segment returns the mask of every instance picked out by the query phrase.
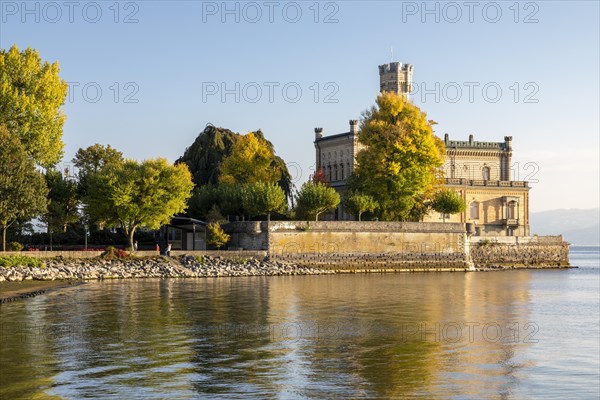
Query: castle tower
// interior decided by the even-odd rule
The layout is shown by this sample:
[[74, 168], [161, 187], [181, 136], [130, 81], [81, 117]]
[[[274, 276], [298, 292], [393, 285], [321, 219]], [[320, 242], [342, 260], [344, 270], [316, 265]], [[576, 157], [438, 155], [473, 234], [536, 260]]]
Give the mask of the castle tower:
[[380, 86], [380, 92], [394, 92], [398, 94], [403, 94], [407, 99], [412, 91], [413, 65], [409, 64], [403, 64], [399, 62], [393, 62], [379, 66]]

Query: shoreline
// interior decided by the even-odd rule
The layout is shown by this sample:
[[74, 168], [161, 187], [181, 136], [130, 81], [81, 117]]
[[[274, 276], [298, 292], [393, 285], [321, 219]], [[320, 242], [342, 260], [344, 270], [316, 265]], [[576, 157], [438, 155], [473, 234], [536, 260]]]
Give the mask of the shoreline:
[[319, 275], [385, 273], [424, 273], [447, 272], [489, 272], [515, 270], [564, 269], [574, 269], [578, 266], [534, 266], [526, 265], [480, 267], [472, 269], [464, 268], [415, 268], [325, 269], [303, 266], [276, 261], [249, 259], [242, 259], [204, 256], [201, 260], [191, 256], [170, 257], [159, 257], [132, 259], [98, 260], [91, 259], [49, 260], [48, 265], [42, 268], [22, 267], [0, 268], [0, 304], [3, 304], [34, 297], [67, 287], [84, 284], [90, 281], [157, 278], [162, 279], [185, 278], [214, 278], [268, 276]]
[[4, 282], [0, 283], [0, 304], [4, 304], [20, 300], [31, 298], [57, 290], [78, 285], [85, 283], [84, 281], [62, 280], [57, 280], [53, 281], [44, 281], [10, 282]]

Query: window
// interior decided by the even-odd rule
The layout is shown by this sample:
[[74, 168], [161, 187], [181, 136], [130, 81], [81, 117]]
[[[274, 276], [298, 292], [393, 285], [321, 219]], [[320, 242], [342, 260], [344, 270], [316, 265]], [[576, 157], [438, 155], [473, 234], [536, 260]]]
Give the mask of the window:
[[483, 176], [483, 180], [490, 180], [490, 168], [486, 166], [487, 167], [483, 167], [482, 174]]
[[344, 180], [344, 165], [342, 164], [340, 164], [341, 180]]
[[512, 201], [509, 204], [508, 202], [507, 213], [507, 219], [516, 219], [516, 202]]
[[470, 219], [474, 220], [479, 219], [479, 203], [477, 202], [472, 202], [470, 205]]

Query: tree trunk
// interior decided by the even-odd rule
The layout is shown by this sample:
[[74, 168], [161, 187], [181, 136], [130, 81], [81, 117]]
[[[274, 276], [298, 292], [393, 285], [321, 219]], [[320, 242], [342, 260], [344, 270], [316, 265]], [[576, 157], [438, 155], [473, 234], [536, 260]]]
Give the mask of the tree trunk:
[[5, 252], [6, 250], [6, 237], [7, 227], [8, 226], [4, 225], [2, 227], [3, 234], [2, 232], [2, 252]]
[[362, 213], [360, 211], [358, 214], [358, 221], [361, 222], [361, 217]]
[[318, 220], [319, 213], [316, 213], [315, 216], [315, 221], [319, 221]]
[[128, 234], [129, 248], [130, 251], [134, 251], [134, 235], [136, 228], [136, 226], [134, 226], [129, 230]]
[[270, 213], [268, 213], [267, 216], [267, 222], [270, 223]]

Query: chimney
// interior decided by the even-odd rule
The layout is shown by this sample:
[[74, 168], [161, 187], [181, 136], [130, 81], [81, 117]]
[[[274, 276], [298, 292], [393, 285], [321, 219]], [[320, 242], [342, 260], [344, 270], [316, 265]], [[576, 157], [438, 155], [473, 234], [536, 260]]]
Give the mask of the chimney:
[[444, 137], [444, 141], [447, 145], [449, 141], [449, 134], [447, 133], [445, 133]]
[[315, 136], [315, 140], [321, 139], [323, 137], [322, 130], [323, 132], [323, 128], [317, 127], [315, 129], [314, 127]]
[[349, 121], [350, 127], [350, 133], [355, 134], [359, 133], [358, 132], [358, 120], [351, 120]]
[[472, 144], [474, 140], [474, 138], [472, 134], [470, 135], [469, 136], [469, 143]]

